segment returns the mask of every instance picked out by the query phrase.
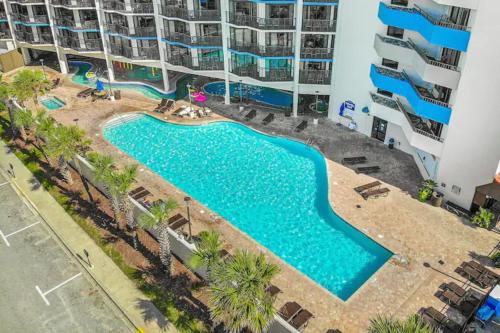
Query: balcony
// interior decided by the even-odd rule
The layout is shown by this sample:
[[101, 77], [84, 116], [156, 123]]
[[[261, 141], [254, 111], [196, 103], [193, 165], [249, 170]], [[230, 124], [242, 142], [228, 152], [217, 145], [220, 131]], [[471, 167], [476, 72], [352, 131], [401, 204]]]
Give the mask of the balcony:
[[255, 42], [256, 43], [251, 43], [239, 41], [232, 39], [229, 42], [229, 48], [235, 51], [253, 54], [264, 57], [293, 57], [294, 50], [293, 50], [292, 46], [279, 46], [259, 45]]
[[58, 39], [59, 46], [65, 48], [69, 48], [81, 52], [99, 52], [103, 50], [102, 41], [101, 39], [85, 39], [82, 44], [77, 38], [70, 38], [67, 36], [60, 36], [59, 34]]
[[295, 22], [294, 18], [265, 18], [248, 15], [241, 13], [227, 12], [227, 22], [239, 26], [246, 26], [264, 30], [291, 30], [295, 29]]
[[54, 6], [62, 6], [72, 8], [95, 8], [95, 2], [91, 0], [50, 0], [50, 3]]
[[202, 21], [220, 21], [221, 17], [220, 14], [220, 10], [189, 10], [186, 8], [181, 8], [176, 5], [161, 5], [161, 15], [168, 17], [180, 18], [185, 20]]
[[101, 0], [101, 7], [103, 10], [118, 11], [122, 12], [126, 11], [126, 6], [124, 2], [109, 0]]
[[299, 83], [304, 84], [326, 85], [330, 85], [331, 81], [331, 74], [332, 74], [331, 70], [314, 70], [309, 69], [305, 70], [300, 70], [299, 75]]
[[167, 33], [162, 30], [162, 34], [167, 41], [176, 42], [195, 47], [198, 46], [222, 46], [222, 36], [218, 35], [204, 36], [190, 36], [189, 34], [181, 33]]
[[329, 20], [307, 19], [303, 19], [302, 22], [302, 29], [303, 31], [312, 32], [335, 32], [336, 30], [336, 20]]
[[393, 93], [405, 97], [418, 115], [448, 125], [451, 113], [451, 108], [448, 104], [434, 98], [425, 88], [414, 85], [413, 83], [405, 73], [372, 65], [370, 73], [371, 80], [376, 87]]
[[54, 20], [56, 21], [55, 22], [58, 27], [70, 28], [72, 30], [92, 30], [99, 31], [99, 24], [98, 20], [92, 20], [84, 21], [81, 23], [77, 25], [75, 21], [72, 19], [62, 18], [58, 18]]
[[405, 65], [413, 68], [424, 81], [429, 82], [453, 89], [457, 89], [461, 74], [458, 67], [447, 64], [431, 57], [422, 49], [410, 40], [406, 41], [401, 40], [378, 35], [376, 35], [374, 46], [379, 56], [397, 61]]
[[26, 4], [39, 3], [43, 3], [44, 5], [45, 1], [46, 0], [18, 0], [12, 1], [12, 0], [8, 2], [10, 2], [15, 3]]
[[38, 34], [38, 38], [35, 38], [34, 34], [30, 32], [20, 31], [16, 31], [15, 34], [16, 38], [18, 41], [27, 43], [32, 44], [54, 44], [52, 36], [52, 34], [48, 33], [40, 33]]
[[293, 81], [292, 68], [260, 68], [255, 64], [248, 64], [250, 65], [236, 66], [232, 65], [231, 73], [243, 77], [249, 77], [260, 81], [271, 82], [278, 82]]
[[442, 152], [444, 139], [435, 135], [428, 126], [426, 120], [412, 113], [407, 111], [405, 107], [400, 102], [387, 97], [372, 93], [371, 94], [372, 103], [370, 106], [370, 114], [372, 115], [388, 121], [401, 127], [406, 138], [411, 146], [439, 157]]
[[333, 55], [334, 49], [332, 48], [320, 48], [302, 47], [301, 49], [300, 58], [303, 59], [333, 59]]
[[421, 34], [429, 43], [456, 50], [462, 51], [466, 51], [469, 43], [470, 35], [468, 27], [458, 25], [450, 22], [443, 18], [435, 18], [420, 8], [416, 6], [412, 8], [393, 6], [381, 2], [379, 6], [379, 11], [378, 15], [380, 20], [386, 25], [393, 26], [403, 29], [415, 31]]
[[112, 55], [116, 56], [123, 57], [133, 60], [160, 60], [159, 54], [159, 50], [158, 46], [142, 47], [131, 47], [114, 43], [110, 43], [108, 51]]
[[123, 25], [123, 23], [107, 23], [106, 26], [106, 30], [108, 33], [131, 37], [156, 37], [156, 26], [142, 27], [137, 27], [131, 28], [127, 26]]
[[7, 23], [0, 23], [0, 40], [7, 39], [12, 39], [12, 36], [9, 27]]
[[170, 56], [166, 55], [166, 62], [172, 65], [185, 67], [193, 70], [208, 71], [220, 71], [224, 70], [224, 61], [222, 57], [201, 57], [195, 58], [188, 54], [178, 54]]
[[31, 16], [18, 13], [13, 13], [12, 15], [15, 21], [30, 24], [43, 24], [47, 25], [49, 24], [49, 20], [47, 15], [37, 15]]

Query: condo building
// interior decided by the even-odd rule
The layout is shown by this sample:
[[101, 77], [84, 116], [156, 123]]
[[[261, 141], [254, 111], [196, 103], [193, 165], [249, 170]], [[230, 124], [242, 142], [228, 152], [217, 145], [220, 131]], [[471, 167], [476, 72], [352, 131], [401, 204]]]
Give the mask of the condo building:
[[226, 88], [225, 102], [230, 103], [230, 82], [287, 90], [293, 96], [289, 107], [293, 116], [298, 115], [304, 96], [320, 97], [327, 105], [330, 119], [412, 155], [423, 177], [434, 179], [447, 199], [469, 210], [473, 201], [480, 206], [489, 196], [477, 193], [476, 188], [492, 183], [500, 161], [500, 117], [495, 97], [500, 88], [500, 43], [494, 43], [500, 32], [500, 3], [494, 0], [165, 0], [0, 0], [0, 48], [7, 50], [20, 48], [26, 64], [39, 52], [53, 52], [57, 57], [61, 72], [68, 73], [68, 58], [78, 56], [102, 60], [110, 81], [123, 80], [123, 70], [132, 65], [151, 70], [150, 74], [156, 78], [155, 86], [165, 92], [171, 91], [170, 79], [179, 73], [188, 73], [223, 80]]

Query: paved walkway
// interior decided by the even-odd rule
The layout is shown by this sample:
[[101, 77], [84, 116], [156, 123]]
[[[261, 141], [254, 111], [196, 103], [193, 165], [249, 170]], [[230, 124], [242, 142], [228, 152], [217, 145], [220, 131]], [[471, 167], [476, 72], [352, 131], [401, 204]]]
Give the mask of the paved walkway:
[[0, 140], [0, 168], [7, 170], [11, 164], [14, 169], [15, 179], [12, 179], [12, 184], [30, 203], [37, 211], [47, 225], [76, 258], [83, 257], [84, 248], [90, 254], [90, 258], [93, 265], [91, 269], [82, 261], [82, 266], [101, 287], [110, 299], [130, 322], [130, 327], [137, 331], [141, 330], [146, 333], [163, 332], [173, 333], [178, 332], [146, 297], [121, 271], [113, 262], [97, 245], [72, 219], [47, 191], [36, 181], [31, 173], [14, 154], [10, 152], [4, 142]]

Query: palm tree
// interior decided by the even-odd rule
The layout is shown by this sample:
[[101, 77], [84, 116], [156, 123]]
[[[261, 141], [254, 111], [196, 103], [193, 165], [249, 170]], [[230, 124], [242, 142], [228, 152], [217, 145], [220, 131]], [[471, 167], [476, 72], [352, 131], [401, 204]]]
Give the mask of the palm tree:
[[65, 181], [69, 184], [73, 184], [73, 180], [69, 166], [68, 161], [74, 159], [75, 155], [84, 152], [90, 144], [90, 141], [84, 138], [85, 132], [80, 128], [76, 126], [57, 126], [48, 138], [47, 152], [50, 157], [57, 157], [59, 170]]
[[44, 110], [38, 112], [35, 118], [36, 127], [35, 128], [35, 136], [36, 146], [41, 152], [46, 160], [48, 164], [50, 164], [50, 160], [42, 142], [47, 143], [52, 135], [53, 135], [56, 129], [56, 123], [54, 119], [48, 115], [46, 111]]
[[103, 179], [110, 196], [115, 220], [115, 221], [119, 227], [118, 218], [119, 212], [122, 211], [125, 213], [126, 221], [127, 225], [131, 226], [135, 223], [133, 215], [133, 211], [131, 205], [128, 195], [132, 185], [135, 181], [137, 174], [137, 165], [128, 165], [122, 170], [111, 170], [103, 175]]
[[195, 250], [189, 260], [188, 264], [194, 269], [204, 266], [207, 271], [208, 279], [211, 280], [211, 272], [214, 266], [220, 263], [220, 252], [222, 248], [222, 241], [220, 241], [220, 234], [214, 230], [208, 231], [203, 231], [198, 235], [200, 239]]
[[138, 226], [142, 229], [157, 229], [159, 234], [158, 239], [160, 246], [160, 259], [165, 268], [167, 278], [170, 278], [171, 274], [171, 264], [172, 260], [171, 256], [170, 245], [168, 230], [168, 219], [173, 210], [177, 208], [177, 204], [173, 199], [169, 199], [165, 202], [160, 202], [153, 205], [150, 209], [150, 214], [143, 214], [139, 219]]
[[265, 288], [269, 285], [272, 279], [279, 271], [279, 266], [267, 262], [263, 254], [256, 255], [246, 251], [237, 251], [234, 257], [212, 267], [209, 304], [212, 318], [215, 322], [223, 322], [230, 333], [237, 333], [246, 328], [256, 333], [264, 332], [274, 319], [275, 311], [271, 297], [265, 292]]
[[26, 130], [30, 130], [35, 124], [35, 119], [33, 115], [31, 110], [27, 109], [23, 109], [25, 110], [19, 110], [15, 113], [14, 114], [14, 123], [18, 129], [22, 140], [25, 142], [27, 141], [28, 137]]
[[52, 84], [45, 76], [41, 70], [33, 70], [25, 69], [16, 74], [13, 80], [12, 85], [13, 93], [14, 95], [20, 103], [20, 104], [24, 106], [24, 102], [29, 99], [33, 99], [34, 104], [38, 106], [38, 97], [47, 93], [52, 88]]
[[382, 316], [378, 316], [375, 318], [370, 320], [370, 325], [368, 329], [368, 333], [440, 333], [441, 330], [429, 324], [423, 320], [419, 315], [413, 315], [404, 320], [398, 320], [391, 317]]

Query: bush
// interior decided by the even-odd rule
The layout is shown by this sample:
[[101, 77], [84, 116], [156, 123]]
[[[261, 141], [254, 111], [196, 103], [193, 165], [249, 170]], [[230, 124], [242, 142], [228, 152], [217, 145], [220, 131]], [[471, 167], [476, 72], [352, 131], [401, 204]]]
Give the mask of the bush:
[[437, 183], [431, 179], [427, 179], [422, 182], [422, 186], [419, 190], [419, 201], [424, 202], [428, 201], [432, 194], [434, 190], [434, 189], [437, 185]]
[[472, 223], [480, 227], [488, 229], [491, 225], [494, 215], [488, 210], [481, 207], [477, 213], [471, 219]]

